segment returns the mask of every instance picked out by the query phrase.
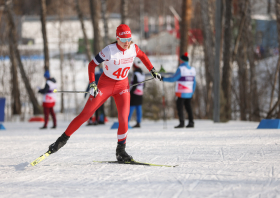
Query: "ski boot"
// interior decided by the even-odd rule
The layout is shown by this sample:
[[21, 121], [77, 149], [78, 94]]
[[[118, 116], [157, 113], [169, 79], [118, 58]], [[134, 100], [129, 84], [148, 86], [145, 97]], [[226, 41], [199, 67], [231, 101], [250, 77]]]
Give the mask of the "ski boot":
[[185, 126], [185, 124], [180, 122], [180, 124], [179, 125], [174, 127], [175, 128], [184, 128]]
[[65, 145], [70, 137], [71, 136], [67, 136], [64, 132], [56, 141], [57, 142], [55, 142], [49, 146], [49, 151], [47, 151], [51, 153], [50, 154], [57, 152], [59, 149]]
[[189, 124], [185, 127], [188, 128], [194, 128], [194, 122], [189, 122]]
[[118, 161], [133, 161], [133, 157], [127, 154], [125, 150], [126, 144], [124, 144], [118, 143], [116, 150], [116, 157]]
[[138, 123], [131, 128], [140, 128], [140, 123], [136, 122]]

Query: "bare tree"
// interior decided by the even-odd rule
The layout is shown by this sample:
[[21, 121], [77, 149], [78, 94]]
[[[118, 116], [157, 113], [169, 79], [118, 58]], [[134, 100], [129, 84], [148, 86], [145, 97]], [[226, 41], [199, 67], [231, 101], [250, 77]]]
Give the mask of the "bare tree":
[[108, 30], [108, 26], [107, 11], [107, 0], [101, 0], [101, 4], [102, 16], [104, 28], [104, 40], [103, 38], [104, 42], [103, 44], [105, 47], [108, 43], [109, 44]]
[[21, 105], [20, 96], [18, 79], [17, 70], [17, 65], [15, 57], [14, 46], [12, 42], [12, 36], [13, 32], [11, 31], [12, 29], [13, 28], [9, 27], [9, 53], [11, 64], [11, 72], [12, 80], [11, 78], [12, 92], [12, 114], [15, 115], [20, 115], [21, 113]]
[[41, 11], [40, 13], [41, 19], [42, 31], [44, 46], [44, 55], [45, 67], [44, 65], [45, 71], [48, 70], [49, 72], [49, 59], [48, 42], [46, 28], [46, 0], [40, 0]]
[[232, 97], [231, 93], [232, 79], [231, 81], [232, 76], [231, 65], [232, 67], [231, 60], [231, 52], [232, 32], [232, 25], [231, 27], [232, 19], [232, 0], [229, 0], [225, 1], [225, 15], [224, 36], [224, 41], [223, 58], [223, 62], [222, 81], [221, 86], [222, 84], [222, 91], [225, 102], [222, 108], [223, 109], [221, 117], [222, 117], [222, 120], [226, 121], [231, 120], [231, 97]]
[[248, 96], [249, 98], [248, 90], [249, 92], [248, 79], [248, 75], [247, 62], [248, 58], [247, 53], [248, 48], [247, 35], [246, 25], [248, 25], [248, 17], [247, 12], [249, 5], [249, 0], [245, 0], [247, 1], [242, 1], [238, 2], [239, 12], [239, 16], [240, 14], [241, 18], [239, 22], [240, 26], [236, 43], [237, 47], [235, 47], [234, 53], [237, 52], [236, 56], [235, 56], [238, 66], [238, 71], [239, 93], [239, 99], [240, 115], [240, 119], [243, 120], [247, 120], [247, 116], [249, 105]]
[[202, 26], [203, 38], [204, 38], [203, 42], [204, 58], [205, 67], [206, 79], [206, 97], [205, 101], [206, 105], [206, 116], [210, 119], [213, 115], [211, 105], [213, 104], [212, 93], [213, 84], [214, 58], [214, 50], [215, 52], [214, 45], [213, 26], [211, 14], [212, 12], [212, 7], [209, 1], [200, 0], [201, 8], [202, 22]]
[[89, 0], [90, 2], [90, 7], [91, 15], [93, 30], [93, 36], [94, 40], [93, 45], [94, 54], [96, 54], [100, 52], [101, 50], [101, 39], [99, 26], [100, 12], [100, 4], [99, 0]]
[[[103, 44], [105, 45], [109, 44], [108, 30], [108, 26], [107, 11], [107, 0], [101, 0], [101, 4], [102, 16], [104, 27], [104, 33]], [[115, 106], [113, 98], [114, 97], [110, 97], [110, 116], [113, 117], [117, 116], [116, 106]]]
[[180, 43], [180, 55], [184, 54], [188, 49], [188, 34], [190, 27], [191, 20], [192, 2], [191, 0], [182, 0], [182, 18], [180, 26], [180, 36], [181, 34]]
[[[60, 76], [61, 86], [61, 90], [64, 90], [64, 74], [63, 70], [64, 56], [62, 45], [62, 41], [63, 37], [62, 32], [63, 12], [62, 13], [63, 6], [61, 1], [57, 1], [57, 6], [59, 18], [59, 43], [58, 45], [60, 57]], [[64, 108], [65, 110], [64, 103], [64, 93], [61, 93], [61, 105], [60, 112], [63, 113], [64, 113]]]
[[33, 106], [33, 112], [35, 115], [43, 113], [42, 112], [42, 110], [38, 102], [32, 89], [28, 78], [26, 74], [23, 66], [18, 48], [16, 30], [15, 24], [10, 6], [11, 2], [10, 0], [6, 0], [5, 3], [5, 8], [7, 16], [7, 24], [8, 22], [10, 29], [11, 27], [11, 37], [10, 37], [13, 48], [15, 52], [16, 58], [17, 59], [20, 70], [21, 75], [31, 102]]
[[[277, 22], [278, 38], [278, 47], [279, 45], [278, 49], [280, 49], [280, 33], [279, 35], [280, 31], [280, 0], [276, 0], [276, 10]], [[280, 78], [279, 80], [280, 74], [280, 52], [279, 50], [279, 55], [277, 65], [277, 69], [276, 73], [278, 73], [278, 97], [278, 101], [280, 101]], [[280, 103], [279, 105], [278, 114], [278, 118], [280, 118]], [[276, 76], [275, 77], [276, 79]]]
[[245, 48], [244, 44], [242, 42], [244, 41], [241, 41], [241, 44], [238, 51], [238, 56], [237, 60], [238, 68], [238, 73], [239, 91], [239, 99], [240, 115], [240, 119], [243, 120], [247, 120], [247, 114], [248, 104], [247, 100], [248, 92], [247, 94], [248, 88], [248, 81], [247, 83], [248, 77], [247, 60]]
[[[68, 57], [69, 65], [71, 70], [72, 76], [73, 87], [73, 91], [76, 91], [76, 71], [74, 62], [73, 58], [71, 54], [70, 53]], [[78, 113], [79, 107], [78, 102], [77, 93], [74, 94], [75, 108], [75, 113], [78, 114], [79, 112]]]
[[220, 64], [221, 58], [220, 60], [221, 51], [221, 47], [222, 41], [221, 43], [222, 31], [222, 4], [221, 0], [216, 0], [216, 6], [215, 25], [215, 56], [214, 75], [214, 103], [213, 121], [217, 123], [218, 122], [220, 122]]
[[120, 9], [121, 17], [121, 24], [126, 24], [127, 17], [128, 13], [128, 0], [121, 0], [121, 7], [120, 5], [121, 11]]
[[247, 17], [246, 31], [247, 33], [247, 44], [248, 42], [247, 50], [247, 54], [249, 62], [250, 70], [250, 96], [249, 101], [250, 107], [249, 112], [250, 110], [250, 115], [249, 119], [253, 121], [259, 121], [260, 119], [259, 97], [259, 96], [257, 88], [257, 84], [256, 69], [254, 53], [254, 43], [253, 39], [254, 37], [252, 32], [251, 13], [251, 5], [249, 0], [249, 4], [247, 12], [246, 11]]
[[83, 19], [83, 15], [79, 5], [79, 0], [76, 0], [76, 10], [78, 14], [79, 19], [81, 24], [82, 32], [83, 30], [84, 42], [86, 50], [86, 56], [88, 60], [89, 63], [92, 60], [91, 55], [90, 47], [87, 35], [86, 33], [84, 24]]
[[[255, 63], [253, 44], [253, 39], [251, 21], [251, 5], [249, 0], [240, 1], [238, 5], [240, 18], [238, 22], [239, 24], [238, 34], [235, 43], [235, 47], [233, 53], [233, 58], [237, 61], [238, 67], [239, 91], [239, 98], [240, 114], [241, 120], [254, 120], [256, 121], [260, 119], [259, 97], [258, 96]], [[249, 62], [249, 66], [250, 70], [247, 69], [247, 59]]]

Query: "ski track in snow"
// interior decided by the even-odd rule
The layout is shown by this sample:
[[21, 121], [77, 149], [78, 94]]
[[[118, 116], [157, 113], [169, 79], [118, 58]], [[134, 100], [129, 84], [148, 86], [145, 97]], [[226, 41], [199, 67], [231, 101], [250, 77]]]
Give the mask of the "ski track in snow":
[[208, 120], [196, 120], [194, 129], [174, 129], [173, 127], [178, 124], [178, 120], [169, 120], [167, 129], [163, 129], [163, 122], [143, 121], [140, 129], [129, 129], [126, 151], [138, 161], [157, 164], [180, 165], [174, 168], [166, 167], [155, 167], [130, 165], [93, 163], [93, 160], [115, 160], [115, 152], [117, 140], [117, 129], [111, 130], [112, 120], [104, 125], [96, 126], [88, 126], [82, 125], [71, 137], [68, 142], [63, 148], [34, 167], [29, 164], [48, 150], [48, 146], [56, 140], [64, 131], [70, 122], [59, 121], [57, 129], [38, 130], [42, 123], [3, 123], [6, 129], [0, 131], [0, 198], [21, 197], [96, 197], [100, 198], [115, 197], [146, 197], [167, 198], [204, 197], [212, 198], [217, 197], [280, 197], [280, 130], [257, 130], [258, 122], [248, 122], [234, 121], [216, 124]]

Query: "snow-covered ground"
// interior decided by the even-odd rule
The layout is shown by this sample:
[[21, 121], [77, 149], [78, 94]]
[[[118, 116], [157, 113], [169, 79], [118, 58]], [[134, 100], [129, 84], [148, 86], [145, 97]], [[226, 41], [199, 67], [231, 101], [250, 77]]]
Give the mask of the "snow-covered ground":
[[[205, 120], [196, 120], [194, 129], [176, 129], [172, 127], [178, 124], [178, 120], [168, 120], [167, 128], [163, 128], [163, 122], [143, 121], [141, 129], [130, 129], [127, 141], [127, 152], [139, 161], [158, 164], [179, 165], [175, 168], [93, 163], [93, 160], [115, 160], [115, 152], [117, 140], [117, 130], [109, 128], [115, 120], [110, 119], [105, 125], [93, 126], [82, 125], [71, 137], [68, 142], [63, 148], [34, 167], [28, 164], [47, 151], [48, 146], [56, 140], [64, 131], [70, 122], [59, 120], [57, 129], [38, 130], [42, 123], [3, 123], [7, 130], [0, 130], [0, 197], [89, 197], [146, 197], [172, 198], [181, 197], [280, 197], [280, 130], [258, 130], [258, 122], [248, 122], [232, 121], [228, 123], [221, 123], [215, 124], [211, 121]], [[129, 124], [134, 125], [133, 120]]]

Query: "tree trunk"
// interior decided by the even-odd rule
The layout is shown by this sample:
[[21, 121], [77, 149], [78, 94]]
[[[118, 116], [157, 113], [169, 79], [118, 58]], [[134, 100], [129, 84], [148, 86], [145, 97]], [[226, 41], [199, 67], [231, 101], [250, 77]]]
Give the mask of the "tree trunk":
[[179, 56], [183, 55], [188, 49], [188, 33], [190, 28], [191, 18], [191, 13], [192, 7], [191, 9], [192, 3], [192, 1], [190, 0], [182, 0], [182, 18], [180, 26], [180, 36], [181, 34], [180, 43], [180, 52]]
[[270, 98], [270, 102], [269, 109], [273, 108], [272, 107], [272, 105], [274, 97], [274, 93], [278, 77], [278, 73], [280, 72], [279, 68], [280, 70], [280, 62], [278, 57], [278, 60], [275, 73], [274, 76], [274, 81], [272, 87], [271, 95]]
[[241, 17], [242, 15], [241, 20], [239, 24], [238, 34], [236, 39], [235, 42], [233, 53], [233, 58], [235, 58], [237, 53], [238, 47], [239, 49], [239, 44], [241, 39], [242, 33], [245, 25], [246, 19], [246, 15], [245, 13], [248, 7], [249, 3], [247, 0], [245, 3], [245, 9], [244, 7], [245, 12], [241, 12], [240, 15]]
[[83, 33], [84, 38], [84, 42], [86, 50], [86, 56], [89, 63], [92, 60], [91, 55], [90, 46], [86, 33], [84, 24], [83, 19], [83, 15], [79, 5], [79, 0], [76, 0], [76, 10], [78, 15], [79, 21], [80, 19], [81, 26]]
[[128, 0], [121, 0], [121, 6], [120, 4], [121, 10], [120, 9], [121, 14], [121, 24], [126, 24], [127, 17], [128, 11]]
[[[139, 4], [140, 2], [139, 11], [139, 20], [140, 36], [140, 40], [139, 44], [140, 48], [144, 48], [143, 47], [142, 43], [143, 45], [144, 33], [144, 0], [138, 0], [140, 1]], [[143, 49], [142, 50], [143, 52]]]
[[232, 98], [231, 89], [232, 79], [231, 81], [232, 76], [231, 51], [232, 31], [231, 23], [232, 19], [232, 0], [227, 0], [229, 1], [225, 1], [225, 15], [224, 36], [224, 43], [223, 64], [224, 62], [222, 73], [222, 83], [221, 81], [223, 97], [225, 101], [223, 108], [222, 106], [223, 111], [221, 116], [222, 120], [226, 121], [231, 120], [231, 103], [232, 105], [231, 98]]
[[[70, 69], [71, 69], [72, 77], [73, 91], [76, 91], [76, 71], [74, 61], [72, 55], [69, 55], [68, 57]], [[75, 109], [75, 114], [78, 114], [79, 112], [79, 107], [78, 102], [77, 93], [74, 93]]]
[[250, 97], [248, 103], [250, 103], [250, 120], [253, 121], [260, 121], [260, 115], [259, 100], [259, 96], [257, 88], [256, 72], [256, 68], [254, 54], [254, 43], [253, 39], [254, 37], [252, 32], [251, 19], [251, 8], [250, 1], [248, 1], [249, 6], [246, 12], [247, 16], [247, 22], [246, 27], [247, 37], [248, 47], [247, 54], [249, 62], [250, 68]]
[[222, 4], [221, 0], [216, 0], [216, 7], [215, 26], [215, 56], [214, 75], [214, 103], [213, 121], [216, 123], [220, 122], [220, 63], [221, 59], [220, 58], [221, 54], [222, 28]]
[[250, 17], [251, 16], [247, 15], [247, 11], [249, 6], [249, 0], [244, 1], [240, 1], [239, 3], [239, 7], [241, 19], [240, 23], [245, 25], [243, 25], [244, 28], [239, 27], [238, 37], [241, 39], [238, 41], [239, 45], [235, 42], [238, 47], [236, 58], [238, 66], [239, 91], [239, 95], [240, 101], [239, 100], [240, 110], [240, 119], [243, 120], [248, 120], [248, 116], [247, 115], [250, 110], [249, 111], [251, 105], [250, 94], [248, 94], [249, 89], [248, 82], [248, 72], [247, 65], [248, 55], [247, 51], [250, 50], [249, 43], [247, 38], [248, 34], [247, 27], [249, 23], [248, 21]]
[[[233, 52], [233, 61], [236, 60], [238, 65], [238, 70], [239, 92], [239, 97], [240, 119], [242, 120], [246, 120], [248, 119], [247, 114], [251, 111], [252, 107], [252, 102], [251, 104], [252, 99], [250, 94], [248, 94], [249, 87], [248, 85], [248, 77], [247, 60], [252, 57], [248, 56], [252, 56], [247, 52], [253, 49], [250, 45], [251, 41], [248, 41], [248, 31], [246, 27], [250, 27], [250, 14], [246, 13], [250, 5], [249, 4], [249, 0], [245, 0], [247, 1], [240, 1], [238, 2], [239, 10], [239, 16], [240, 16], [238, 33], [237, 37], [235, 41], [235, 46]], [[252, 74], [254, 75], [254, 66], [252, 66]], [[254, 81], [254, 76], [249, 82]], [[251, 87], [250, 88], [254, 89], [255, 88]], [[249, 117], [250, 120], [252, 118], [250, 117]]]
[[240, 115], [240, 119], [243, 120], [247, 120], [247, 110], [248, 106], [246, 97], [249, 95], [247, 95], [248, 85], [247, 81], [248, 77], [247, 64], [246, 48], [242, 42], [244, 41], [242, 41], [239, 48], [238, 53], [237, 63], [238, 65], [238, 72], [239, 90], [239, 97]]
[[[64, 90], [64, 74], [63, 69], [64, 55], [62, 47], [62, 41], [63, 37], [62, 32], [62, 25], [63, 19], [62, 12], [63, 6], [61, 1], [57, 1], [58, 12], [59, 18], [59, 44], [58, 49], [59, 47], [60, 61], [60, 76], [61, 86], [61, 90]], [[63, 113], [64, 113], [65, 106], [64, 103], [64, 93], [61, 93], [61, 105], [60, 112]]]
[[211, 6], [208, 1], [200, 0], [201, 8], [202, 22], [203, 42], [204, 55], [206, 82], [206, 114], [207, 118], [212, 118], [213, 114], [213, 104], [212, 93], [213, 81], [214, 61], [214, 50], [215, 52], [214, 46], [213, 27], [213, 23], [211, 23], [211, 19], [210, 15], [211, 11]]
[[19, 66], [21, 75], [31, 102], [33, 106], [33, 112], [35, 115], [40, 114], [42, 114], [42, 109], [38, 103], [38, 102], [32, 89], [28, 79], [27, 77], [22, 63], [21, 60], [20, 54], [17, 45], [17, 38], [15, 25], [11, 10], [7, 0], [6, 0], [5, 7], [5, 8], [7, 15], [7, 22], [9, 25], [11, 29], [11, 41], [13, 45], [14, 51], [15, 49], [15, 53]]
[[104, 28], [104, 40], [103, 38], [104, 42], [103, 45], [105, 46], [109, 44], [108, 31], [108, 26], [107, 13], [106, 15], [107, 11], [107, 6], [106, 4], [107, 0], [101, 0], [101, 4], [102, 16]]
[[92, 21], [93, 31], [94, 34], [93, 35], [94, 40], [93, 44], [93, 48], [94, 52], [95, 55], [101, 51], [101, 41], [99, 25], [100, 13], [100, 7], [99, 0], [89, 0], [90, 2], [90, 11]]
[[271, 116], [273, 112], [276, 108], [279, 104], [280, 106], [280, 99], [278, 99], [278, 100], [274, 105], [269, 111], [267, 114], [266, 119], [270, 119], [273, 117]]
[[[277, 22], [278, 38], [278, 47], [279, 45], [278, 49], [280, 49], [280, 33], [279, 35], [280, 29], [280, 0], [276, 0], [276, 12]], [[280, 69], [279, 69], [278, 70], [278, 74], [279, 72], [278, 77], [279, 75], [278, 80], [278, 102], [280, 99]], [[279, 64], [280, 66], [280, 52], [279, 50], [279, 54], [277, 66], [278, 68], [280, 67]], [[278, 118], [280, 118], [280, 103], [279, 105], [278, 114]]]
[[40, 13], [41, 19], [42, 31], [44, 46], [44, 57], [45, 65], [44, 67], [46, 72], [48, 70], [49, 72], [49, 57], [48, 44], [46, 28], [46, 0], [40, 0], [41, 11]]
[[[104, 46], [108, 45], [109, 43], [108, 33], [108, 29], [107, 14], [106, 15], [107, 11], [107, 6], [106, 4], [107, 0], [101, 0], [101, 4], [102, 16], [104, 28], [104, 36], [103, 41]], [[113, 97], [110, 97], [110, 116], [112, 117], [116, 117], [117, 115], [116, 106], [114, 102]]]
[[9, 52], [10, 56], [11, 66], [12, 86], [12, 115], [20, 115], [21, 113], [21, 105], [20, 96], [18, 79], [17, 70], [17, 65], [15, 57], [14, 47], [11, 36], [13, 32], [10, 30], [12, 30], [10, 26], [9, 28], [10, 31], [9, 36]]

